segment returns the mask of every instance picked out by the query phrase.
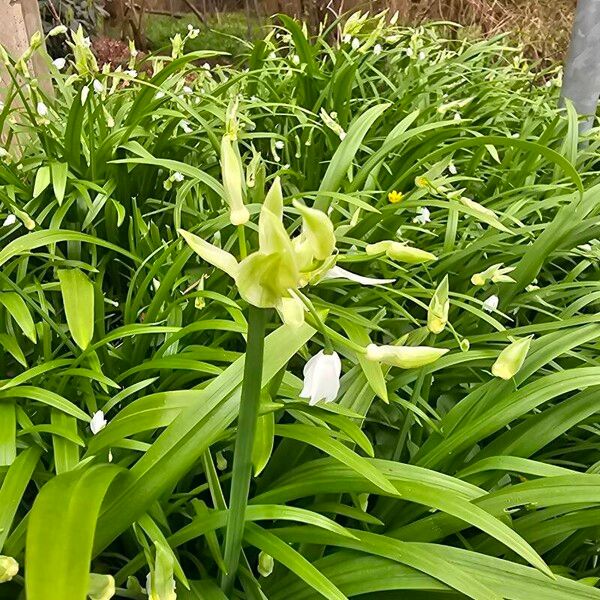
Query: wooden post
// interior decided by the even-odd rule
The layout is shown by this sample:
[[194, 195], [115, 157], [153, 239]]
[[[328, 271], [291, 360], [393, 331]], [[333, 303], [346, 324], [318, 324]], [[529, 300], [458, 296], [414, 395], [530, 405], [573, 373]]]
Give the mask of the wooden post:
[[[20, 57], [29, 45], [29, 41], [36, 31], [43, 33], [41, 18], [37, 0], [0, 0], [0, 42], [12, 57], [16, 59]], [[48, 68], [43, 54], [37, 51], [32, 58], [31, 65], [42, 89], [47, 93], [51, 93], [51, 84], [48, 73]]]

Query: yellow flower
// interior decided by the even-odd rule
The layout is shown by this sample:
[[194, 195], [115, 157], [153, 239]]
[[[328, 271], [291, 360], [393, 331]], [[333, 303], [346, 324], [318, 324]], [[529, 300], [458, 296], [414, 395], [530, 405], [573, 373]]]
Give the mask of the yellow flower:
[[388, 195], [388, 198], [389, 202], [394, 204], [402, 201], [404, 196], [402, 192], [397, 192], [396, 190], [392, 190]]

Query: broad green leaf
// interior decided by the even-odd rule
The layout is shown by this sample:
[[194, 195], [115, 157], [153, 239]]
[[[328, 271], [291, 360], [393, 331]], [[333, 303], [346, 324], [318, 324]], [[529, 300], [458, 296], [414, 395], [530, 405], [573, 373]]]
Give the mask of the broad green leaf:
[[58, 269], [58, 275], [67, 323], [73, 339], [78, 346], [83, 350], [87, 348], [92, 339], [94, 331], [94, 287], [92, 283], [84, 273], [77, 269]]
[[81, 600], [85, 598], [88, 587], [92, 547], [98, 514], [106, 492], [121, 469], [110, 465], [101, 465], [77, 470], [57, 476], [46, 484], [37, 496], [29, 516], [25, 562], [26, 576], [25, 583], [28, 600], [46, 600], [51, 597], [63, 600]]

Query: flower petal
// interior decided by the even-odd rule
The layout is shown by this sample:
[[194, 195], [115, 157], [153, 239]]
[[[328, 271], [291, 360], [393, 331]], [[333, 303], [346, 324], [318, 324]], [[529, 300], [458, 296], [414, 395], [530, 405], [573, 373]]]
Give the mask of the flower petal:
[[380, 285], [394, 283], [396, 279], [385, 279], [373, 278], [359, 275], [346, 270], [338, 266], [334, 266], [324, 274], [323, 280], [340, 278], [345, 279], [364, 285]]

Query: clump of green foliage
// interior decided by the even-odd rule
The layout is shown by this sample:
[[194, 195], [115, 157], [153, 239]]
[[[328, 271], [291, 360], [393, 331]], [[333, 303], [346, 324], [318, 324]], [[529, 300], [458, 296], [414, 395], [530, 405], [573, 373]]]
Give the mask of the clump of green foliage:
[[[600, 489], [597, 455], [598, 318], [599, 192], [596, 169], [597, 131], [581, 147], [574, 110], [557, 110], [558, 73], [545, 73], [548, 85], [535, 86], [530, 64], [502, 40], [447, 40], [438, 27], [404, 29], [377, 18], [356, 16], [309, 39], [303, 27], [287, 17], [250, 51], [244, 68], [200, 66], [218, 57], [211, 51], [184, 52], [193, 30], [149, 66], [100, 72], [81, 32], [72, 36], [73, 65], [50, 65], [55, 94], [47, 96], [28, 72], [27, 59], [5, 59], [12, 78], [0, 119], [7, 136], [0, 169], [0, 568], [0, 593], [12, 598], [76, 600], [117, 597], [160, 600], [207, 598], [436, 598], [585, 600], [599, 597], [597, 524]], [[341, 357], [341, 382], [333, 401], [310, 403], [301, 397], [305, 364], [321, 350]], [[255, 279], [240, 276], [241, 263], [254, 255], [261, 261]], [[247, 411], [252, 390], [261, 394], [256, 414]], [[318, 380], [336, 383], [335, 371]]]
[[225, 52], [230, 56], [230, 60], [236, 60], [248, 52], [250, 44], [263, 36], [264, 30], [264, 25], [258, 18], [250, 23], [243, 13], [229, 12], [221, 14], [218, 20], [214, 15], [207, 15], [206, 20], [203, 24], [196, 16], [191, 14], [183, 20], [166, 16], [154, 15], [146, 15], [144, 32], [151, 50], [159, 50], [171, 47], [171, 40], [177, 33], [184, 35], [188, 25], [198, 29], [199, 35], [195, 38], [190, 40], [186, 46], [188, 51], [209, 50]]

